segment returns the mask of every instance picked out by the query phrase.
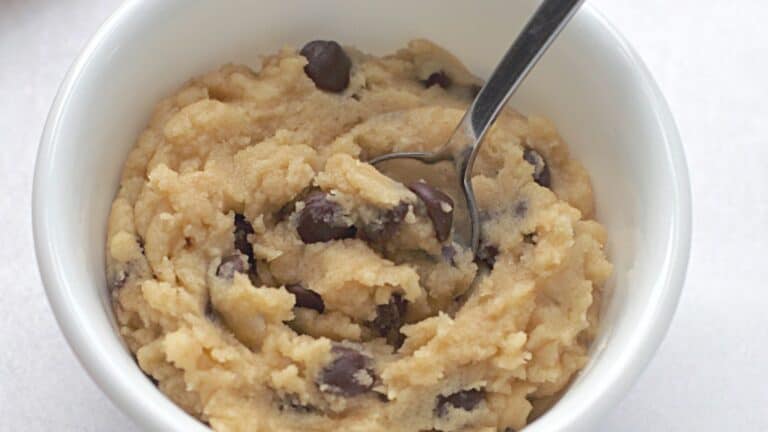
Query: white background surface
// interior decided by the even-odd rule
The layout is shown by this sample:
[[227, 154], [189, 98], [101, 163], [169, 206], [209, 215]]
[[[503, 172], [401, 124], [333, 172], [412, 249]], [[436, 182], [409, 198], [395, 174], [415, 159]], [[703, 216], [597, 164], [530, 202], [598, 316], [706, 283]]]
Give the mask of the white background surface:
[[[591, 0], [629, 39], [649, 65], [676, 115], [687, 153], [694, 195], [694, 237], [688, 278], [678, 311], [666, 341], [636, 386], [604, 422], [598, 431], [768, 431], [768, 262], [768, 117], [768, 4], [758, 0]], [[59, 332], [46, 301], [37, 272], [32, 243], [30, 210], [31, 177], [38, 140], [47, 111], [63, 74], [89, 36], [118, 4], [120, 0], [0, 0], [0, 264], [0, 431], [138, 431], [125, 416], [117, 411], [83, 372]]]

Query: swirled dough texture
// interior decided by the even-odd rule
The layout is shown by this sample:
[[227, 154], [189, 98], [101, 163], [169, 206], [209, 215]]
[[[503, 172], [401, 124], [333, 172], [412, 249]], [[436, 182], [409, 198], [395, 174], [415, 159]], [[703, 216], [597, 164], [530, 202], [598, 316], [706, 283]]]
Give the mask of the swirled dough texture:
[[484, 141], [472, 178], [484, 222], [482, 248], [477, 258], [458, 244], [450, 218], [460, 197], [430, 181], [402, 184], [364, 161], [392, 150], [430, 150], [446, 142], [480, 83], [452, 55], [428, 41], [416, 40], [392, 56], [374, 57], [345, 46], [352, 67], [343, 90], [324, 91], [305, 72], [307, 58], [290, 48], [264, 58], [259, 71], [233, 64], [192, 80], [157, 106], [149, 124], [128, 157], [109, 219], [106, 272], [120, 332], [142, 369], [171, 400], [218, 431], [517, 431], [553, 401], [587, 360], [587, 350], [596, 328], [601, 290], [612, 269], [603, 251], [607, 236], [594, 217], [592, 190], [586, 170], [570, 156], [562, 139], [548, 120], [505, 111]]

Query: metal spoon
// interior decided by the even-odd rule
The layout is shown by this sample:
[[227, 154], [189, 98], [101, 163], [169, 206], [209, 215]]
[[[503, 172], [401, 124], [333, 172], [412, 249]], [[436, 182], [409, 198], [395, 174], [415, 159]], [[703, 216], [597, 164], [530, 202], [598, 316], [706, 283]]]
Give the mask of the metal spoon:
[[435, 152], [396, 152], [378, 156], [368, 162], [374, 164], [395, 159], [415, 159], [427, 164], [432, 164], [443, 161], [453, 161], [460, 183], [467, 207], [470, 221], [470, 242], [467, 246], [476, 254], [479, 248], [480, 232], [480, 220], [471, 181], [472, 168], [478, 151], [485, 135], [510, 97], [516, 90], [539, 59], [585, 0], [544, 0], [503, 57], [464, 115], [457, 128], [447, 142]]

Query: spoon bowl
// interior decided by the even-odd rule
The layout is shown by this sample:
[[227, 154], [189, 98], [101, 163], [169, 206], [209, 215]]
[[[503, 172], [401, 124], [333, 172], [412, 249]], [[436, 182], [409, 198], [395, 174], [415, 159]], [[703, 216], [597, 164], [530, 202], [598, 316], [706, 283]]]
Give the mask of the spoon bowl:
[[413, 159], [428, 164], [432, 164], [445, 161], [452, 161], [456, 170], [470, 225], [469, 229], [458, 228], [458, 232], [470, 232], [469, 236], [456, 236], [456, 240], [463, 246], [472, 250], [473, 254], [477, 255], [480, 243], [481, 223], [471, 180], [471, 175], [474, 162], [486, 133], [508, 101], [540, 58], [580, 7], [584, 0], [544, 0], [534, 13], [468, 108], [458, 126], [446, 143], [439, 149], [433, 152], [397, 152], [385, 154], [372, 159], [368, 162], [375, 165], [385, 161], [400, 159]]

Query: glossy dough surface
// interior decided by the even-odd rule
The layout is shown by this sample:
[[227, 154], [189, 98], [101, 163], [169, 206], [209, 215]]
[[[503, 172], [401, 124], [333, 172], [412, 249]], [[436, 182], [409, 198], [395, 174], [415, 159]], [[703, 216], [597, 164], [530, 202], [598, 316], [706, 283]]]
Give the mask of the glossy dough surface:
[[259, 72], [233, 64], [192, 80], [172, 96], [161, 101], [126, 162], [109, 221], [106, 273], [121, 334], [142, 368], [174, 402], [218, 431], [335, 430], [364, 431], [517, 431], [552, 401], [587, 360], [587, 349], [597, 327], [600, 292], [612, 269], [603, 250], [607, 235], [594, 217], [592, 192], [587, 172], [573, 159], [552, 124], [543, 118], [525, 117], [510, 110], [504, 113], [486, 138], [472, 178], [484, 219], [483, 247], [477, 259], [457, 244], [450, 220], [461, 197], [441, 188], [439, 175], [425, 178], [426, 182], [400, 183], [363, 161], [393, 150], [434, 149], [451, 134], [479, 83], [449, 52], [419, 39], [393, 55], [379, 58], [346, 47], [325, 57], [335, 62], [346, 53], [351, 61], [349, 78], [332, 76], [325, 80], [333, 90], [320, 89], [304, 70], [308, 59], [291, 48], [265, 58]]

